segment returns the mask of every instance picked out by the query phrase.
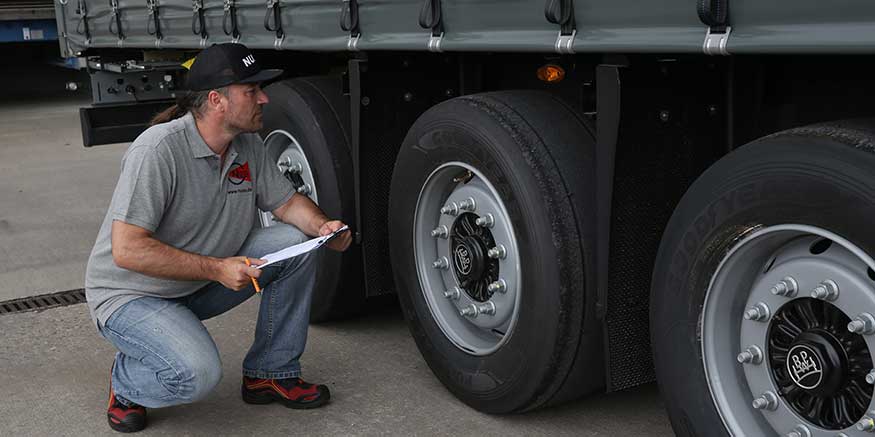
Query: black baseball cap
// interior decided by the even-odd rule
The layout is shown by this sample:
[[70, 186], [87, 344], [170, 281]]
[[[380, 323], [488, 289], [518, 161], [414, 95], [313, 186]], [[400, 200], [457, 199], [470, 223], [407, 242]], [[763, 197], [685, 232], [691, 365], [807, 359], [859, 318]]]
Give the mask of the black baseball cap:
[[224, 43], [211, 46], [199, 53], [189, 71], [187, 80], [188, 90], [197, 91], [211, 90], [233, 84], [259, 83], [278, 78], [284, 71], [280, 69], [269, 69], [263, 70], [251, 51], [244, 45], [237, 43]]

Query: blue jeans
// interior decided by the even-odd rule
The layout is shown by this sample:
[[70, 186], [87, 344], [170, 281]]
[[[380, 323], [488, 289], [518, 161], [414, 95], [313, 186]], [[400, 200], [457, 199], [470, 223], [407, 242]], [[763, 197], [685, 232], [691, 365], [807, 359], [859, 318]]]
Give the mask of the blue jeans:
[[[127, 303], [114, 312], [100, 329], [102, 335], [118, 349], [112, 373], [112, 387], [117, 395], [141, 405], [154, 408], [194, 402], [205, 397], [221, 380], [222, 366], [216, 345], [201, 321], [221, 314], [240, 304], [255, 294], [252, 285], [239, 291], [230, 290], [219, 283], [211, 283], [191, 295], [174, 299], [142, 297]], [[315, 254], [311, 252], [264, 268], [259, 280], [262, 290], [254, 341], [243, 362], [243, 375], [258, 378], [287, 378], [300, 376], [299, 358], [305, 348], [310, 307], [316, 272]], [[308, 239], [301, 231], [289, 225], [279, 224], [272, 227], [253, 229], [238, 255], [256, 258]]]

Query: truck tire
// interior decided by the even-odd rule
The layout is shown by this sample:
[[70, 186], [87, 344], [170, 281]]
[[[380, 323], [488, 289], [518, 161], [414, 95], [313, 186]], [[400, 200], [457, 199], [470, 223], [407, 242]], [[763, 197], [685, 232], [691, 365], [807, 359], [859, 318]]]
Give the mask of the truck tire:
[[[329, 217], [342, 220], [352, 226], [355, 222], [354, 182], [349, 131], [349, 106], [342, 95], [341, 78], [325, 76], [290, 79], [270, 85], [264, 90], [271, 101], [264, 107], [262, 136], [269, 155], [294, 182], [301, 192], [309, 195]], [[354, 314], [362, 308], [365, 294], [361, 286], [362, 268], [360, 247], [354, 244], [344, 253], [327, 250], [319, 251], [320, 265], [318, 270], [310, 317], [312, 322], [321, 322], [343, 318]], [[272, 220], [269, 212], [263, 214], [262, 225], [270, 225]]]
[[490, 93], [454, 98], [429, 109], [411, 126], [397, 158], [391, 186], [389, 214], [391, 256], [401, 306], [419, 350], [436, 376], [454, 395], [477, 410], [490, 413], [521, 412], [581, 396], [604, 386], [600, 325], [596, 321], [592, 247], [593, 205], [593, 133], [577, 113], [557, 98], [544, 93], [519, 91]]
[[873, 409], [872, 386], [865, 378], [873, 368], [875, 296], [875, 233], [871, 232], [875, 209], [875, 134], [872, 121], [851, 121], [799, 128], [769, 136], [745, 146], [718, 161], [692, 185], [676, 209], [663, 236], [654, 271], [651, 294], [651, 339], [657, 378], [674, 430], [679, 436], [754, 435], [791, 435], [814, 436], [856, 435], [871, 423], [867, 415]]

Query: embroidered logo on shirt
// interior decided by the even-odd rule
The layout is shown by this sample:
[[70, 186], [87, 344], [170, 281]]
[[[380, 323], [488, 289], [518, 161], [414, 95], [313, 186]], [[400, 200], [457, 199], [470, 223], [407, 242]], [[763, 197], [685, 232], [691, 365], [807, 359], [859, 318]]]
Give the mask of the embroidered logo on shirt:
[[228, 179], [231, 183], [235, 185], [239, 185], [245, 181], [251, 182], [251, 177], [247, 161], [243, 164], [236, 163], [232, 164], [231, 168], [228, 174]]

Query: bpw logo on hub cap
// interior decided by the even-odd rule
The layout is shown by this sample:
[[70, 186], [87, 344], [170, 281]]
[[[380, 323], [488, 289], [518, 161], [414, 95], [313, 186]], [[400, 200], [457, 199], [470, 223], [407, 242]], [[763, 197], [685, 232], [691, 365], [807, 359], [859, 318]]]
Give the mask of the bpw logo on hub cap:
[[823, 378], [823, 366], [819, 358], [810, 347], [803, 345], [796, 345], [790, 349], [787, 361], [787, 369], [793, 382], [800, 387], [804, 389], [814, 389], [819, 386]]
[[463, 275], [467, 275], [471, 272], [472, 266], [472, 261], [470, 252], [465, 245], [460, 244], [455, 248], [454, 253], [454, 261], [455, 267], [458, 272]]

